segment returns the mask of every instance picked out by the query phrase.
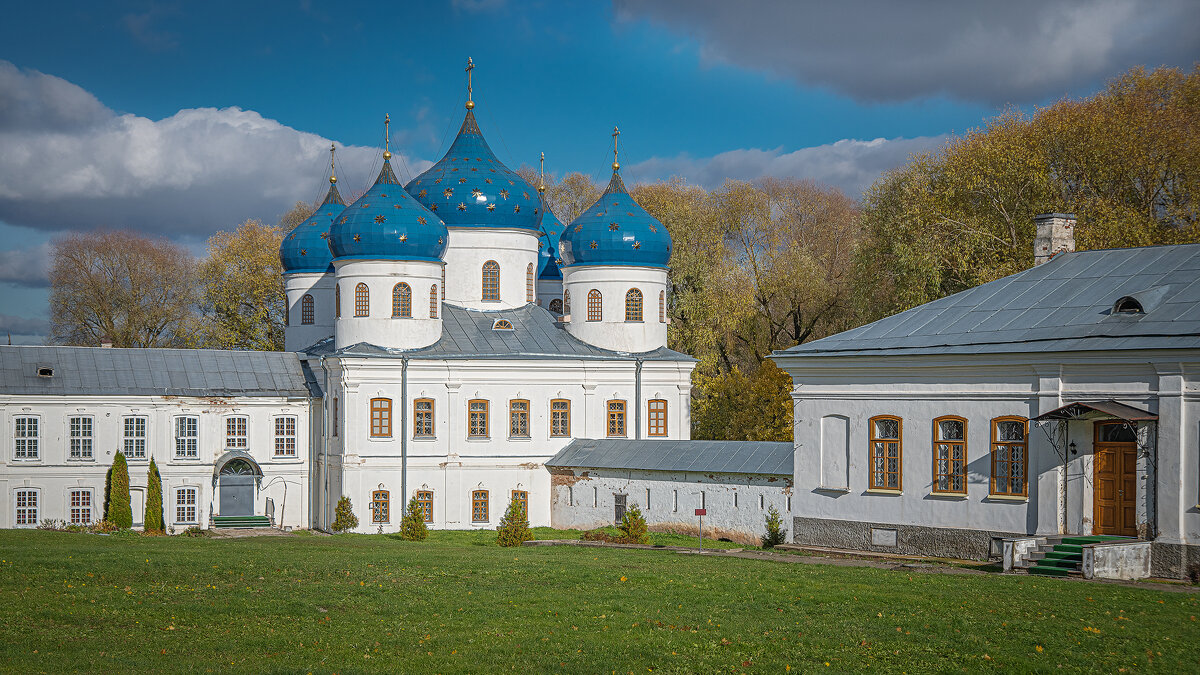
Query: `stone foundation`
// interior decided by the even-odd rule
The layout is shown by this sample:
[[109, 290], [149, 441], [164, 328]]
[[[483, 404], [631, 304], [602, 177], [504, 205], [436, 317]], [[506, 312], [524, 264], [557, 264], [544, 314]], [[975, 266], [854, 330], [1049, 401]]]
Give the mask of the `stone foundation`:
[[[1175, 579], [1189, 579], [1194, 574], [1200, 577], [1200, 545], [1176, 544], [1152, 542], [1151, 547], [1151, 575], [1157, 577]], [[1200, 578], [1196, 578], [1196, 582], [1200, 582]]]
[[998, 539], [1027, 536], [1022, 533], [933, 527], [798, 517], [793, 517], [793, 544], [899, 554], [984, 560], [1001, 556]]

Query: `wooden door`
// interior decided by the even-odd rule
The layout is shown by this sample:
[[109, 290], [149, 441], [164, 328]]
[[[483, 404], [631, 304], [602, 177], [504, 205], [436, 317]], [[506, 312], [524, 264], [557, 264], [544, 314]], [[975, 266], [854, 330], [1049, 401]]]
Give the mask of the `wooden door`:
[[1132, 427], [1123, 422], [1096, 424], [1094, 448], [1094, 534], [1136, 536], [1136, 474], [1137, 452], [1136, 437]]

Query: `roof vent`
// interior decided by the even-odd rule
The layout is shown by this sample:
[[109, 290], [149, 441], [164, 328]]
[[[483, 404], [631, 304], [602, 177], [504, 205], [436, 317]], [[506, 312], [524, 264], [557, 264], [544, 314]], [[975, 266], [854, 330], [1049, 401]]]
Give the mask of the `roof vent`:
[[39, 366], [37, 369], [37, 375], [40, 377], [48, 378], [53, 376], [53, 368], [48, 366]]
[[1116, 301], [1112, 310], [1114, 314], [1143, 314], [1145, 311], [1141, 303], [1133, 297], [1129, 296], [1124, 296]]
[[496, 319], [493, 324], [492, 330], [514, 330], [513, 324], [509, 321], [505, 319]]

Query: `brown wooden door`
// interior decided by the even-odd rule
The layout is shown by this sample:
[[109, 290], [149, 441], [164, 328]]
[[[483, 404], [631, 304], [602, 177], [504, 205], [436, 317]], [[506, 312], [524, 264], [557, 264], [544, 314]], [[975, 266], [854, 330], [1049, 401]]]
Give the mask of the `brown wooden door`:
[[1094, 457], [1094, 533], [1123, 536], [1136, 536], [1136, 475], [1137, 447], [1132, 429], [1124, 423], [1098, 423], [1095, 430]]

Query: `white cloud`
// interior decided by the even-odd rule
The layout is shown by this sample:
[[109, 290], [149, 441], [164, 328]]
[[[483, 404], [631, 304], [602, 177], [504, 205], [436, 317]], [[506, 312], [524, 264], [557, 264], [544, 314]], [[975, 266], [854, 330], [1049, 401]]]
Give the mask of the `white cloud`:
[[[19, 71], [10, 63], [0, 60], [0, 221], [48, 230], [86, 229], [98, 226], [139, 229], [169, 236], [206, 236], [219, 229], [228, 229], [251, 216], [272, 222], [298, 200], [310, 201], [323, 194], [330, 140], [235, 107], [186, 109], [157, 121], [131, 114], [115, 115], [79, 86], [35, 71]], [[381, 160], [377, 148], [338, 145], [339, 185], [344, 197], [372, 180]], [[430, 162], [397, 156], [397, 170], [406, 165], [414, 172], [423, 170]]]
[[[49, 328], [49, 323], [46, 319], [23, 317], [5, 314], [0, 314], [0, 334], [4, 335], [6, 340], [8, 335], [17, 336], [34, 336], [41, 337], [47, 335]], [[23, 341], [15, 341], [19, 344]]]
[[727, 179], [751, 181], [765, 176], [807, 178], [841, 188], [849, 197], [858, 198], [863, 190], [884, 172], [904, 164], [911, 155], [936, 149], [946, 141], [946, 136], [865, 140], [845, 139], [829, 144], [784, 152], [779, 147], [773, 150], [743, 149], [729, 151], [705, 158], [693, 158], [685, 154], [669, 158], [653, 158], [637, 163], [626, 170], [635, 180], [644, 181], [680, 176], [695, 184], [711, 189], [719, 186]]
[[4, 250], [0, 250], [0, 282], [8, 282], [19, 286], [34, 287], [45, 287], [49, 285], [48, 273], [51, 244], [47, 242], [31, 248]]
[[1131, 66], [1168, 64], [1189, 67], [1200, 57], [1196, 28], [1200, 23], [1200, 4], [1192, 0], [1008, 0], [1001, 2], [897, 2], [893, 0], [847, 0], [835, 2], [692, 0], [616, 0], [616, 18], [625, 21], [647, 20], [695, 39], [705, 62], [728, 62], [790, 78], [802, 84], [824, 87], [865, 101], [899, 101], [940, 95], [992, 104], [1036, 102], [1097, 84]]

